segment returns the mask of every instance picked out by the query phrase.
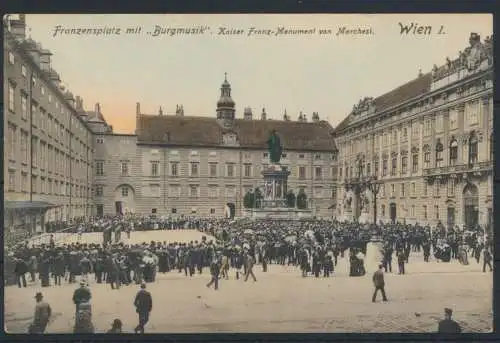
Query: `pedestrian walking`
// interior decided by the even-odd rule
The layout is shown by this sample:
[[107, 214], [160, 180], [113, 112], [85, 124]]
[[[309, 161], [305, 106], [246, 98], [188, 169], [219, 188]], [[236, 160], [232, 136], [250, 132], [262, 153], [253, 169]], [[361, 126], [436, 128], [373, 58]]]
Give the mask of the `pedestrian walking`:
[[255, 263], [254, 259], [251, 255], [247, 253], [247, 257], [245, 262], [246, 264], [246, 273], [244, 281], [246, 282], [247, 281], [249, 276], [252, 276], [253, 281], [256, 282], [257, 280], [253, 272], [253, 267]]
[[491, 263], [492, 259], [492, 255], [487, 247], [486, 249], [485, 247], [483, 254], [483, 273], [486, 272], [486, 266], [488, 266], [490, 271], [491, 273], [492, 271], [492, 267]]
[[137, 294], [134, 301], [134, 305], [138, 314], [139, 319], [139, 323], [134, 330], [135, 333], [144, 333], [144, 327], [149, 320], [150, 313], [152, 309], [153, 303], [151, 294], [146, 289], [146, 282], [141, 282], [141, 288]]
[[385, 289], [385, 285], [383, 267], [384, 267], [381, 263], [378, 267], [380, 268], [373, 274], [373, 278], [372, 278], [375, 289], [372, 298], [372, 302], [376, 302], [376, 297], [379, 290], [381, 291], [383, 301], [387, 301], [388, 300], [386, 296]]
[[218, 262], [219, 261], [213, 260], [210, 266], [211, 280], [206, 286], [208, 288], [210, 288], [213, 283], [214, 285], [214, 289], [217, 290], [218, 290], [218, 285], [220, 269], [220, 266]]
[[52, 310], [50, 306], [47, 302], [43, 301], [43, 296], [41, 292], [37, 292], [35, 296], [36, 302], [34, 318], [32, 323], [29, 328], [28, 333], [33, 334], [43, 334], [45, 331], [50, 319], [52, 314]]

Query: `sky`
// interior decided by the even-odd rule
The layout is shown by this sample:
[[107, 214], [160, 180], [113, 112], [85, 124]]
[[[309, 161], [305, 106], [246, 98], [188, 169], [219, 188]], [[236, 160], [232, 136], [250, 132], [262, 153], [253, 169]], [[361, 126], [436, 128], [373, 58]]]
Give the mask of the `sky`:
[[[116, 133], [134, 133], [136, 104], [140, 101], [142, 113], [156, 114], [161, 106], [165, 114], [173, 114], [177, 104], [183, 104], [185, 115], [216, 117], [215, 110], [225, 72], [232, 87], [232, 96], [236, 104], [236, 116], [242, 119], [244, 107], [251, 107], [255, 117], [260, 115], [262, 108], [266, 109], [268, 118], [282, 119], [285, 109], [294, 121], [302, 110], [310, 120], [312, 112], [318, 112], [321, 119], [327, 120], [334, 126], [347, 116], [353, 105], [366, 96], [377, 97], [417, 77], [419, 69], [428, 73], [434, 64], [442, 65], [447, 57], [456, 58], [459, 51], [467, 47], [470, 33], [475, 31], [483, 38], [493, 33], [492, 15], [486, 14], [299, 14], [268, 15], [262, 14], [198, 15], [183, 14], [147, 15], [116, 15], [64, 14], [33, 15], [26, 15], [29, 36], [53, 53], [52, 66], [72, 93], [82, 97], [86, 109], [93, 110], [96, 102], [100, 103], [102, 113]], [[192, 34], [154, 34], [156, 26], [163, 28], [203, 28]], [[401, 34], [401, 25], [431, 26], [431, 34]], [[276, 34], [281, 26], [287, 29], [315, 29], [314, 33], [306, 35]], [[371, 30], [370, 34], [336, 34], [341, 28]], [[232, 34], [219, 34], [220, 27], [241, 32]], [[125, 33], [128, 28], [142, 28], [140, 33]], [[70, 29], [90, 29], [85, 33]], [[252, 28], [263, 32], [254, 35]], [[332, 30], [328, 35], [324, 30]]]

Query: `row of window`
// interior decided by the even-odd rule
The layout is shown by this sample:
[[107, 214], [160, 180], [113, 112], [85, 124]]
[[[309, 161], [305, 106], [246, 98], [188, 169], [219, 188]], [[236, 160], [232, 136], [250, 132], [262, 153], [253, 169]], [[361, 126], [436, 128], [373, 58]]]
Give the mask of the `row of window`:
[[[385, 132], [381, 134], [377, 134], [373, 137], [367, 136], [355, 140], [347, 145], [347, 152], [345, 148], [341, 148], [341, 153], [354, 154], [362, 152], [371, 147], [379, 148], [380, 146], [397, 145], [400, 141], [405, 143], [408, 139], [408, 129], [404, 126], [401, 131], [393, 127], [392, 132]], [[436, 116], [435, 129], [433, 132], [432, 129], [433, 119], [425, 119], [423, 129], [424, 137], [428, 137], [434, 134], [444, 132], [443, 123], [443, 116]], [[479, 99], [477, 101], [469, 105], [470, 111], [467, 112], [467, 122], [470, 128], [478, 124], [478, 109]], [[449, 123], [448, 127], [449, 131], [458, 129], [458, 110], [451, 110], [449, 117]], [[419, 137], [420, 129], [420, 124], [415, 120], [411, 125], [411, 135], [416, 138]], [[389, 136], [391, 139], [389, 142]]]
[[[336, 188], [331, 188], [329, 195], [324, 193], [328, 190], [321, 187], [314, 187], [314, 197], [318, 198], [329, 197], [335, 199], [337, 195]], [[160, 197], [160, 184], [150, 184], [148, 188], [143, 190], [143, 194], [152, 197]], [[187, 188], [187, 195], [190, 197], [200, 197], [200, 185], [189, 185]], [[168, 189], [169, 195], [171, 197], [181, 197], [181, 185], [170, 185]], [[220, 187], [216, 185], [208, 185], [208, 196], [212, 198], [217, 198], [219, 195], [219, 191]], [[237, 186], [225, 186], [225, 196], [230, 197], [237, 196]], [[128, 186], [122, 186], [120, 190], [121, 197], [128, 197], [131, 192], [131, 188]], [[95, 196], [104, 196], [104, 185], [95, 185]], [[252, 190], [253, 186], [243, 186], [244, 191], [243, 195]], [[305, 192], [307, 187], [299, 187], [298, 192], [301, 190]]]
[[[33, 168], [39, 168], [42, 170], [46, 170], [50, 173], [69, 175], [69, 166], [70, 156], [35, 136], [32, 136], [31, 143], [31, 152], [28, 145], [29, 133], [23, 129], [17, 130], [15, 125], [8, 123], [7, 140], [7, 153], [9, 161], [16, 162], [19, 157], [21, 164], [28, 165], [30, 160], [30, 152], [31, 154], [31, 161]], [[72, 176], [76, 178], [83, 178], [87, 176], [86, 164], [75, 159], [71, 171]], [[18, 147], [18, 137], [19, 139], [19, 152], [17, 151]]]
[[[62, 130], [59, 127], [59, 122], [54, 115], [47, 113], [47, 110], [40, 106], [38, 113], [37, 108], [38, 102], [32, 99], [33, 124], [56, 137], [62, 138], [64, 134], [64, 127], [61, 122]], [[50, 89], [46, 89], [43, 82], [37, 82], [37, 77], [34, 73], [31, 79], [32, 93], [38, 93], [40, 102], [43, 98], [47, 97], [47, 102], [55, 107], [56, 112], [60, 112], [68, 126], [70, 125], [71, 110], [66, 109], [66, 104], [59, 102], [56, 96], [54, 96]], [[16, 96], [15, 94], [16, 86], [14, 82], [8, 81], [8, 108], [12, 113], [16, 113]], [[28, 117], [27, 105], [28, 99], [28, 92], [22, 89], [20, 91], [21, 113], [21, 118], [27, 121]], [[76, 120], [72, 124], [73, 133], [79, 132], [84, 137], [89, 134], [83, 124]], [[28, 72], [25, 65], [21, 64], [21, 74], [24, 78], [28, 78]], [[9, 64], [15, 65], [15, 55], [9, 51]], [[40, 93], [36, 92], [38, 87]]]
[[[372, 146], [378, 147], [381, 145], [386, 146], [390, 144], [397, 145], [400, 141], [404, 142], [408, 140], [409, 132], [409, 127], [411, 127], [411, 136], [415, 138], [419, 138], [421, 125], [418, 119], [411, 122], [407, 127], [403, 126], [401, 130], [396, 127], [375, 134], [374, 141], [371, 137], [367, 136], [352, 141], [345, 146], [341, 146], [341, 153], [355, 154], [363, 151]], [[448, 130], [451, 131], [458, 129], [461, 122], [465, 121], [469, 127], [473, 127], [479, 123], [480, 101], [481, 100], [477, 99], [465, 104], [464, 109], [459, 110], [455, 108], [449, 110], [448, 121]], [[428, 137], [434, 134], [444, 132], [445, 128], [444, 122], [445, 116], [439, 113], [435, 118], [426, 117], [423, 123], [423, 133], [424, 137]]]
[[[32, 126], [39, 129], [50, 137], [53, 138], [62, 145], [67, 148], [69, 148], [69, 143], [66, 138], [70, 135], [69, 130], [61, 123], [51, 114], [46, 112], [46, 110], [41, 107], [38, 108], [36, 102], [32, 101], [31, 109], [32, 113]], [[71, 145], [73, 151], [78, 154], [85, 154], [89, 148], [74, 135]], [[21, 92], [21, 117], [24, 121], [28, 121], [28, 114], [27, 107], [28, 97], [26, 93]], [[13, 85], [9, 83], [9, 102], [8, 107], [11, 112], [15, 114], [15, 94]], [[79, 125], [74, 123], [72, 124]]]
[[[373, 161], [374, 169], [372, 174], [371, 163], [361, 160], [358, 167], [353, 167], [345, 166], [345, 173], [346, 177], [353, 177], [355, 172], [361, 175], [370, 175], [379, 176], [379, 160]], [[478, 142], [477, 138], [474, 134], [470, 139], [468, 145], [464, 147], [463, 155], [468, 155], [467, 164], [476, 163], [478, 160]], [[455, 166], [458, 162], [458, 142], [454, 139], [450, 142], [449, 151], [449, 166]], [[438, 139], [438, 143], [436, 144], [434, 164], [435, 167], [444, 167], [444, 160], [443, 156], [444, 148]], [[423, 149], [424, 154], [423, 165], [423, 169], [431, 168], [431, 149], [429, 145], [425, 145]], [[412, 150], [412, 172], [415, 173], [419, 171], [419, 154], [417, 150]], [[396, 154], [392, 155], [390, 176], [396, 176], [398, 172], [398, 158]], [[408, 156], [403, 155], [400, 160], [401, 164], [400, 172], [403, 174], [408, 174]], [[382, 176], [388, 176], [388, 159], [383, 157], [382, 164]], [[490, 154], [492, 159], [493, 151], [493, 144], [490, 144]], [[339, 177], [342, 177], [342, 167], [339, 170]]]
[[31, 192], [35, 194], [38, 193], [52, 195], [64, 195], [69, 196], [70, 194], [74, 197], [90, 197], [90, 188], [83, 186], [75, 185], [71, 185], [68, 183], [63, 181], [53, 180], [51, 178], [39, 177], [32, 174], [31, 181], [31, 185], [28, 185], [29, 176], [27, 172], [20, 172], [20, 185], [17, 184], [17, 179], [18, 173], [14, 170], [9, 170], [8, 174], [7, 191], [11, 192], [15, 192], [19, 191], [25, 193], [29, 192], [29, 187], [31, 186]]
[[[416, 212], [416, 207], [415, 205], [411, 205], [409, 209], [409, 214], [408, 212], [404, 205], [401, 205], [399, 213], [400, 213], [399, 217], [404, 217], [415, 218], [419, 217]], [[424, 220], [431, 219], [429, 216], [428, 208], [427, 204], [422, 206], [422, 211], [421, 216]], [[440, 209], [439, 205], [434, 205], [434, 219], [436, 220], [440, 220]], [[385, 216], [389, 213], [386, 212], [386, 207], [383, 203], [380, 208], [380, 211], [381, 217], [387, 217]]]
[[[201, 177], [200, 168], [200, 162], [189, 162], [189, 176], [194, 177]], [[150, 161], [150, 176], [160, 176], [160, 161]], [[225, 163], [225, 177], [234, 177], [236, 176], [235, 172], [237, 165], [234, 163]], [[170, 162], [170, 166], [169, 175], [175, 177], [181, 175], [180, 170], [180, 162]], [[218, 170], [219, 168], [219, 164], [215, 162], [209, 162], [208, 175], [210, 177], [215, 177], [219, 176]], [[244, 164], [242, 168], [243, 176], [247, 178], [254, 176], [254, 166], [250, 164]], [[128, 161], [120, 161], [120, 168], [121, 176], [129, 176], [130, 168]], [[327, 176], [323, 167], [314, 167], [314, 178], [320, 180]], [[300, 179], [307, 179], [307, 171], [310, 167], [302, 166], [298, 166], [297, 173], [297, 177]], [[96, 161], [96, 175], [100, 176], [104, 176], [104, 161]], [[330, 168], [330, 174], [333, 178], [335, 172], [335, 168]], [[264, 170], [267, 166], [267, 164], [263, 164], [262, 167]]]
[[[414, 197], [420, 196], [425, 197], [429, 195], [427, 182], [424, 180], [421, 185], [421, 186], [417, 191], [417, 185], [415, 182], [407, 183], [403, 183], [399, 184], [399, 194], [396, 193], [396, 184], [392, 184], [388, 185], [384, 184], [381, 185], [379, 191], [379, 196], [383, 198], [387, 196], [386, 186], [389, 186], [389, 197], [398, 197], [396, 196], [405, 197], [407, 196]], [[433, 189], [433, 196], [436, 197], [443, 195], [442, 190], [443, 188], [447, 188], [447, 196], [455, 196], [457, 187], [457, 179], [450, 178], [444, 183], [437, 179], [432, 185]]]

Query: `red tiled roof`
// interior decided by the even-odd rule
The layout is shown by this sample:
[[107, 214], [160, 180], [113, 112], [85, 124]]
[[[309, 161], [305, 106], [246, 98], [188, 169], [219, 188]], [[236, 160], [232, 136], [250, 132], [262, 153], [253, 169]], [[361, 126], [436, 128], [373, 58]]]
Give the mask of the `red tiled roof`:
[[[333, 129], [330, 124], [325, 121], [305, 123], [291, 121], [269, 120], [252, 120], [236, 119], [232, 130], [237, 136], [241, 147], [263, 149], [267, 148], [267, 140], [272, 130], [276, 130], [285, 149], [294, 150], [329, 151], [336, 150], [332, 134]], [[165, 144], [191, 146], [222, 146], [224, 129], [219, 124], [215, 118], [195, 116], [171, 116], [147, 115], [143, 114], [139, 116], [137, 131], [139, 144]]]

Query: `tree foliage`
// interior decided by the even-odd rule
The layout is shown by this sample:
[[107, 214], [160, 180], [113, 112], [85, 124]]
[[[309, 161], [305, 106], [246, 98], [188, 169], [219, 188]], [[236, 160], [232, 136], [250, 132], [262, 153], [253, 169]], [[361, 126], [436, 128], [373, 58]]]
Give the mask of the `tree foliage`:
[[299, 209], [307, 209], [307, 196], [304, 190], [302, 188], [298, 193], [296, 201], [297, 207]]
[[294, 190], [289, 190], [286, 195], [286, 201], [287, 207], [292, 208], [294, 208], [296, 204], [296, 197], [293, 191]]

